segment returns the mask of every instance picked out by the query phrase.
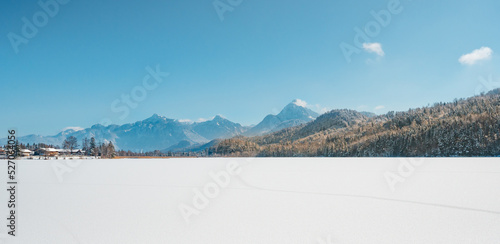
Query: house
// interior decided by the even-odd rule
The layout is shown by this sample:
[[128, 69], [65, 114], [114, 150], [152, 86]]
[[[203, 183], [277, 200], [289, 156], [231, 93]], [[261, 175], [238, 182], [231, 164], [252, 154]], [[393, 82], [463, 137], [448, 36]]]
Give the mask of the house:
[[39, 148], [36, 153], [39, 155], [51, 157], [54, 156], [58, 156], [59, 152], [58, 149], [50, 148]]
[[82, 155], [86, 152], [80, 149], [72, 149], [74, 150], [66, 149], [54, 149], [56, 150], [60, 153], [58, 154], [73, 155]]
[[84, 155], [85, 153], [85, 151], [80, 149], [75, 149], [71, 150], [69, 149], [65, 149], [45, 148], [40, 148], [36, 150], [36, 155], [51, 157], [62, 155]]
[[85, 155], [85, 151], [80, 149], [75, 149], [73, 150], [72, 150], [71, 154], [74, 155]]
[[31, 150], [25, 149], [20, 149], [19, 151], [20, 155], [19, 156], [23, 157], [27, 157], [31, 156], [33, 152]]
[[7, 158], [7, 154], [5, 150], [2, 148], [0, 148], [0, 159], [3, 159]]

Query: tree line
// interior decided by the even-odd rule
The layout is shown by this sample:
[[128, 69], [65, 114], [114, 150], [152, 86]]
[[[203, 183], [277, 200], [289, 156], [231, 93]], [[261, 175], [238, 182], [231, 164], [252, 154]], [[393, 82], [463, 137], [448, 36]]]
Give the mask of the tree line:
[[[81, 142], [81, 150], [83, 155], [87, 156], [91, 156], [105, 158], [113, 158], [117, 155], [114, 144], [111, 141], [107, 143], [105, 142], [97, 143], [95, 138], [91, 137], [90, 139], [84, 137]], [[15, 149], [18, 156], [21, 149], [27, 149], [32, 151], [36, 151], [42, 148], [48, 148], [61, 149], [61, 147], [57, 145], [48, 144], [42, 143], [31, 143], [23, 144], [16, 140]], [[80, 145], [77, 143], [77, 138], [73, 136], [69, 136], [63, 141], [62, 145], [62, 149], [67, 149], [73, 152], [77, 150]]]
[[367, 117], [353, 110], [335, 110], [321, 116], [305, 125], [289, 128], [263, 136], [248, 138], [242, 137], [226, 139], [208, 149], [206, 153], [211, 156], [251, 156], [274, 157], [297, 157], [301, 156], [312, 157], [318, 156], [331, 157], [443, 157], [500, 156], [500, 88], [487, 93], [465, 99], [456, 99], [452, 102], [446, 103], [440, 102], [433, 105], [401, 112], [390, 111], [386, 114], [373, 117]]
[[[116, 155], [115, 147], [111, 141], [107, 143], [103, 142], [101, 143], [97, 143], [94, 137], [89, 138], [91, 139], [85, 138], [82, 139], [81, 147], [85, 155], [90, 156], [105, 158], [114, 158]], [[76, 139], [74, 136], [69, 136], [63, 144], [67, 149], [75, 148], [79, 145], [76, 144]]]

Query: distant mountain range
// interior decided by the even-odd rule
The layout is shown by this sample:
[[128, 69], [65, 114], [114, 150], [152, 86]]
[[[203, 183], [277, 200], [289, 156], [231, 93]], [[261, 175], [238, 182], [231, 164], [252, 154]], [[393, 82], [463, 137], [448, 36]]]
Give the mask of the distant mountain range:
[[[413, 109], [403, 112], [390, 112], [382, 115], [346, 109], [335, 109], [321, 115], [305, 107], [302, 101], [296, 100], [285, 106], [281, 112], [276, 115], [267, 115], [261, 122], [254, 126], [243, 126], [217, 115], [211, 120], [202, 122], [190, 123], [163, 117], [156, 114], [144, 120], [129, 124], [104, 126], [99, 124], [83, 130], [68, 129], [54, 136], [30, 135], [18, 138], [21, 143], [41, 143], [59, 145], [69, 136], [75, 136], [80, 143], [83, 138], [95, 137], [98, 142], [112, 141], [118, 149], [137, 152], [144, 151], [179, 152], [202, 156], [229, 156], [233, 157], [246, 156], [285, 157], [297, 156], [370, 157], [479, 156], [500, 156], [500, 88], [487, 93], [465, 99], [456, 99], [452, 102], [439, 102], [431, 106]], [[7, 139], [1, 139], [0, 144], [5, 144]]]
[[[295, 100], [288, 104], [278, 115], [268, 115], [258, 125], [251, 127], [246, 127], [217, 115], [210, 121], [190, 123], [164, 117], [156, 114], [144, 120], [133, 123], [121, 125], [113, 125], [105, 126], [98, 124], [86, 129], [81, 130], [69, 129], [52, 136], [31, 135], [19, 137], [19, 141], [25, 144], [42, 143], [56, 145], [60, 146], [67, 137], [72, 136], [76, 137], [80, 145], [83, 138], [88, 138], [95, 137], [97, 142], [113, 142], [117, 149], [136, 151], [152, 151], [156, 150], [169, 151], [195, 150], [204, 148], [210, 146], [210, 142], [217, 139], [225, 139], [240, 135], [251, 136], [263, 135], [283, 129], [307, 123], [317, 118], [319, 114], [299, 104], [299, 100]], [[6, 139], [4, 137], [0, 142], [2, 145], [6, 143]]]

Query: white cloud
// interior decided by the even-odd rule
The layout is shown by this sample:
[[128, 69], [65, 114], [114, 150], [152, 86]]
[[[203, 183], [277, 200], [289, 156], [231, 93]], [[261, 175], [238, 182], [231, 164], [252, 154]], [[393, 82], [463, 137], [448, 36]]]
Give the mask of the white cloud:
[[376, 110], [384, 109], [386, 107], [382, 105], [379, 105], [374, 108]]
[[176, 121], [179, 121], [177, 122], [184, 123], [189, 123], [193, 122], [189, 119], [180, 119]]
[[363, 43], [363, 46], [364, 50], [370, 53], [375, 53], [380, 56], [384, 56], [385, 54], [380, 43]]
[[295, 99], [293, 102], [295, 105], [303, 107], [307, 107], [307, 102], [304, 101], [300, 99]]
[[85, 129], [81, 127], [66, 127], [62, 129], [62, 131], [71, 130], [69, 129], [76, 131], [80, 131]]
[[458, 59], [461, 64], [472, 65], [479, 61], [484, 60], [490, 59], [493, 52], [491, 48], [487, 47], [482, 47], [479, 49], [474, 50], [470, 53], [463, 55]]

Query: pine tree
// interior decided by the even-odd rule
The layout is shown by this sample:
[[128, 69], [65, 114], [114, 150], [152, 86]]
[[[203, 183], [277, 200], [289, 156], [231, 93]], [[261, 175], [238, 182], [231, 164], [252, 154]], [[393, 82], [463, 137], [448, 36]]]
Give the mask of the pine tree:
[[14, 150], [15, 154], [14, 154], [16, 158], [21, 156], [19, 141], [17, 139], [14, 146]]
[[107, 146], [107, 155], [108, 153], [107, 157], [112, 158], [114, 158], [116, 155], [115, 148], [112, 142], [110, 141], [108, 145]]
[[93, 137], [91, 137], [89, 149], [89, 155], [91, 155], [95, 157], [99, 156], [98, 155], [98, 151], [95, 138]]
[[106, 158], [108, 156], [107, 147], [105, 143], [101, 143], [99, 147], [100, 149], [100, 151], [101, 157]]

